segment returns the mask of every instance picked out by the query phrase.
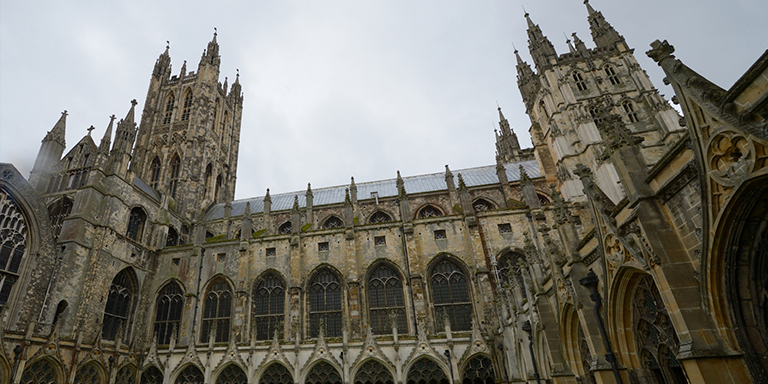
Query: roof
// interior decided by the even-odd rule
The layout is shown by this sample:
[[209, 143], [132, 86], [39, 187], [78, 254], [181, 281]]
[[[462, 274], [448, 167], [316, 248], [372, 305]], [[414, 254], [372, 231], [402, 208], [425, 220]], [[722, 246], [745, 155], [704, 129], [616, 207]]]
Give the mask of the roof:
[[[405, 190], [409, 194], [414, 194], [430, 192], [447, 191], [447, 187], [444, 172], [421, 175], [403, 177]], [[460, 173], [467, 187], [473, 187], [496, 184], [500, 183], [494, 165], [452, 171], [455, 175], [454, 182], [458, 188], [458, 174]], [[370, 199], [372, 193], [377, 192], [379, 198], [397, 196], [397, 178], [385, 180], [357, 183], [358, 200]], [[313, 206], [317, 206], [342, 203], [345, 201], [346, 190], [350, 185], [343, 185], [331, 187], [313, 189]], [[272, 203], [271, 211], [287, 210], [293, 208], [294, 196], [298, 196], [299, 207], [306, 207], [306, 191], [290, 192], [270, 195]], [[529, 160], [520, 162], [504, 164], [508, 180], [515, 181], [520, 179], [519, 168], [521, 164], [528, 175], [532, 178], [542, 177], [536, 160]], [[264, 196], [232, 201], [231, 217], [242, 216], [245, 210], [246, 203], [250, 201], [250, 209], [252, 213], [264, 212]], [[213, 220], [224, 218], [224, 203], [219, 203], [214, 205], [207, 211], [205, 220]]]

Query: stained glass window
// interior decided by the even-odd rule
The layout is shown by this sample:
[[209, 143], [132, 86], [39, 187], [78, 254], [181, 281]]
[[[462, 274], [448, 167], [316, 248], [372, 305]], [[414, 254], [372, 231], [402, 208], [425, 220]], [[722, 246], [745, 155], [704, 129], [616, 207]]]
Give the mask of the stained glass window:
[[342, 315], [341, 298], [342, 290], [338, 277], [328, 269], [323, 269], [315, 275], [309, 285], [310, 317], [310, 337], [318, 337], [320, 322], [324, 322], [324, 332], [327, 337], [340, 337], [342, 334]]
[[146, 219], [146, 214], [143, 209], [136, 207], [131, 210], [129, 218], [128, 230], [126, 235], [131, 239], [136, 241], [140, 241], [143, 233], [144, 226]]
[[0, 189], [0, 300], [0, 308], [4, 307], [9, 299], [11, 290], [18, 278], [20, 265], [25, 252], [27, 241], [27, 233], [26, 220], [10, 194], [4, 189]]
[[377, 361], [373, 360], [367, 360], [360, 368], [356, 374], [354, 384], [395, 384], [391, 373], [384, 365]]
[[289, 221], [284, 223], [279, 227], [278, 232], [280, 234], [290, 234], [292, 231], [292, 223]]
[[175, 384], [204, 384], [204, 376], [200, 369], [195, 366], [191, 365], [183, 370], [176, 379]]
[[163, 384], [163, 374], [157, 367], [152, 366], [145, 370], [142, 374], [140, 384]]
[[283, 324], [284, 314], [285, 292], [285, 284], [282, 278], [273, 272], [266, 272], [254, 285], [252, 297], [253, 303], [253, 319], [256, 330], [257, 340], [267, 340], [271, 339], [277, 326]]
[[465, 384], [495, 384], [495, 376], [492, 362], [488, 357], [480, 355], [482, 356], [475, 356], [468, 362], [464, 372], [462, 383]]
[[446, 314], [450, 322], [452, 330], [457, 331], [466, 331], [471, 329], [472, 304], [470, 297], [470, 290], [467, 277], [460, 267], [455, 263], [448, 259], [443, 259], [436, 264], [432, 270], [430, 281], [434, 310], [435, 308], [436, 329], [442, 329], [444, 325], [442, 320]]
[[109, 294], [106, 306], [104, 310], [102, 338], [106, 340], [115, 340], [117, 336], [118, 330], [122, 329], [123, 338], [124, 342], [128, 340], [129, 329], [132, 311], [135, 304], [133, 300], [135, 296], [136, 288], [136, 281], [131, 269], [124, 269], [114, 278], [109, 290]]
[[393, 267], [387, 264], [381, 264], [371, 273], [368, 282], [368, 292], [369, 314], [370, 323], [374, 334], [388, 334], [392, 332], [391, 316], [395, 316], [397, 327], [400, 333], [407, 333], [407, 329], [405, 309], [403, 295], [403, 285], [400, 276]]
[[422, 358], [417, 360], [410, 369], [407, 376], [406, 384], [449, 384], [449, 381], [444, 371], [433, 360], [426, 358]]
[[234, 364], [230, 364], [219, 374], [216, 380], [216, 384], [246, 384], [248, 383], [246, 375], [240, 367]]
[[125, 366], [119, 370], [116, 376], [115, 384], [135, 384], [135, 377], [136, 373], [135, 369], [131, 366]]
[[74, 384], [100, 384], [104, 381], [102, 378], [101, 371], [95, 363], [89, 363], [80, 368], [77, 372], [75, 377]]
[[344, 226], [343, 222], [339, 217], [335, 216], [331, 216], [324, 222], [323, 227], [325, 229], [340, 228]]
[[442, 212], [437, 208], [436, 207], [431, 205], [427, 205], [419, 210], [417, 217], [420, 218], [426, 218], [442, 216]]
[[26, 367], [22, 375], [20, 383], [23, 384], [58, 384], [62, 381], [58, 377], [52, 362], [47, 359], [39, 359]]
[[277, 363], [273, 363], [265, 370], [263, 375], [259, 380], [259, 384], [294, 384], [294, 382], [291, 374], [286, 367], [281, 364]]
[[342, 384], [341, 377], [338, 371], [327, 362], [320, 362], [312, 367], [305, 380], [305, 384]]
[[163, 287], [158, 296], [156, 304], [156, 314], [154, 326], [154, 332], [157, 336], [157, 340], [158, 344], [163, 345], [169, 344], [174, 330], [178, 333], [184, 304], [184, 299], [182, 290], [176, 283], [170, 282]]
[[369, 220], [369, 223], [373, 224], [378, 223], [390, 222], [392, 221], [391, 217], [387, 214], [381, 211], [377, 211], [372, 215], [371, 216]]
[[473, 207], [475, 211], [480, 212], [490, 210], [494, 208], [493, 204], [488, 201], [484, 199], [478, 199], [473, 203]]
[[209, 334], [215, 326], [215, 342], [226, 342], [229, 340], [231, 311], [232, 303], [232, 291], [230, 285], [223, 277], [219, 277], [209, 285], [208, 291], [205, 297], [203, 316], [202, 331], [200, 335], [201, 342], [207, 342], [209, 339]]

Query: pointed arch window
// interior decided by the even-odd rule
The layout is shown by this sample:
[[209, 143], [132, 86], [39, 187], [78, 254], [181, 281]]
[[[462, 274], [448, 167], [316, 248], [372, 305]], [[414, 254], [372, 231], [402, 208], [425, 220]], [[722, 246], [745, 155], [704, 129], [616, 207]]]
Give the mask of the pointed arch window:
[[360, 368], [356, 374], [354, 384], [394, 384], [393, 376], [387, 368], [379, 362], [374, 360], [367, 360]]
[[157, 343], [161, 345], [165, 345], [169, 344], [174, 330], [178, 336], [184, 303], [183, 293], [178, 284], [172, 282], [167, 284], [159, 293], [156, 303], [156, 314], [154, 326], [154, 334], [157, 335]]
[[406, 384], [449, 384], [449, 381], [443, 370], [438, 366], [436, 362], [428, 358], [422, 358], [417, 360], [410, 369], [407, 376]]
[[247, 384], [248, 382], [247, 378], [244, 372], [238, 365], [234, 364], [230, 364], [219, 374], [216, 380], [216, 384]]
[[281, 364], [277, 363], [273, 363], [267, 368], [262, 376], [259, 380], [259, 384], [293, 384], [294, 382], [291, 374], [286, 367]]
[[215, 342], [226, 342], [229, 340], [232, 299], [232, 290], [228, 282], [222, 276], [211, 283], [206, 294], [205, 298], [203, 314], [202, 331], [200, 335], [201, 342], [208, 342], [210, 332], [215, 331]]
[[432, 205], [428, 205], [420, 209], [417, 215], [418, 218], [423, 218], [438, 217], [443, 215], [443, 213], [436, 207]]
[[62, 197], [62, 198], [52, 205], [49, 209], [49, 214], [51, 221], [52, 234], [53, 234], [55, 239], [59, 237], [64, 220], [70, 215], [73, 205], [72, 200], [66, 197]]
[[495, 375], [492, 362], [488, 357], [480, 355], [474, 357], [468, 362], [464, 372], [462, 384], [495, 384]]
[[102, 335], [102, 339], [115, 341], [119, 331], [123, 337], [123, 341], [129, 340], [132, 313], [135, 306], [135, 300], [137, 289], [137, 283], [135, 277], [130, 269], [125, 269], [116, 275], [111, 284], [109, 289], [108, 298], [104, 311]]
[[225, 129], [227, 125], [228, 121], [229, 115], [228, 111], [224, 111], [223, 117], [220, 123], [220, 130], [219, 134], [220, 134], [222, 138], [225, 135], [226, 129]]
[[203, 193], [203, 197], [204, 199], [208, 197], [208, 191], [210, 190], [210, 186], [212, 175], [212, 165], [210, 162], [206, 167], [205, 175], [204, 176]]
[[192, 105], [193, 98], [192, 91], [188, 89], [184, 97], [183, 107], [181, 119], [183, 121], [189, 120], [190, 113]]
[[602, 118], [600, 114], [600, 112], [597, 107], [593, 106], [588, 108], [588, 111], [596, 126], [600, 124], [602, 122]]
[[217, 177], [216, 182], [214, 194], [214, 201], [218, 202], [219, 201], [221, 196], [220, 195], [222, 183], [222, 176], [220, 173]]
[[175, 101], [175, 97], [173, 93], [173, 92], [169, 93], [167, 100], [164, 113], [163, 124], [168, 124], [171, 122]]
[[588, 90], [587, 85], [582, 73], [578, 71], [574, 71], [572, 74], [572, 78], [576, 86], [579, 91], [584, 91]]
[[332, 216], [325, 220], [323, 224], [323, 228], [325, 229], [342, 228], [344, 225], [343, 221], [338, 217], [336, 216]]
[[168, 233], [166, 241], [166, 247], [174, 246], [179, 245], [179, 236], [177, 231], [174, 227], [170, 226], [169, 225], [168, 232]]
[[369, 223], [373, 224], [380, 223], [391, 222], [392, 218], [387, 214], [381, 211], [377, 211], [372, 215], [371, 216], [369, 220]]
[[130, 213], [128, 227], [126, 235], [129, 238], [135, 241], [141, 241], [142, 236], [146, 219], [146, 214], [143, 209], [139, 207], [134, 207]]
[[631, 123], [635, 123], [639, 121], [637, 112], [635, 110], [633, 103], [629, 100], [625, 100], [622, 104], [622, 106], [628, 118]]
[[606, 65], [604, 69], [605, 73], [608, 78], [609, 82], [613, 85], [617, 85], [621, 84], [621, 82], [618, 76], [614, 67], [610, 65]]
[[212, 130], [217, 133], [218, 133], [217, 128], [217, 120], [219, 112], [220, 106], [220, 100], [217, 98], [215, 102], [213, 114], [213, 119]]
[[443, 259], [436, 264], [432, 269], [430, 278], [433, 300], [433, 305], [435, 309], [436, 329], [443, 329], [442, 319], [447, 316], [450, 322], [452, 330], [459, 331], [467, 331], [471, 329], [472, 306], [470, 295], [470, 289], [467, 276], [461, 268], [454, 262], [448, 259]]
[[475, 200], [474, 204], [473, 202], [473, 207], [476, 212], [479, 212], [491, 210], [495, 207], [492, 203], [485, 199], [480, 198], [480, 199]]
[[400, 276], [393, 267], [387, 264], [381, 264], [371, 272], [368, 281], [368, 290], [369, 320], [374, 334], [390, 334], [392, 331], [392, 319], [394, 318], [399, 332], [407, 333], [407, 329], [405, 309], [403, 294], [403, 284]]
[[163, 384], [163, 374], [157, 367], [151, 366], [142, 373], [140, 384]]
[[129, 365], [125, 366], [119, 370], [116, 376], [115, 384], [135, 384], [136, 371], [134, 367]]
[[305, 380], [305, 384], [342, 384], [341, 376], [336, 368], [324, 361], [322, 361], [312, 367]]
[[292, 231], [292, 223], [289, 221], [284, 223], [278, 228], [278, 233], [281, 234], [290, 234]]
[[180, 169], [181, 163], [180, 158], [177, 153], [172, 159], [171, 162], [170, 189], [169, 187], [171, 197], [176, 199], [178, 186], [179, 182]]
[[309, 286], [310, 337], [318, 337], [321, 321], [324, 325], [324, 334], [328, 337], [340, 337], [342, 334], [342, 306], [341, 302], [342, 288], [338, 277], [327, 268], [318, 272], [312, 279]]
[[42, 358], [27, 366], [22, 374], [21, 381], [22, 384], [54, 384], [60, 382], [59, 376], [56, 371], [50, 359]]
[[267, 272], [254, 284], [252, 298], [253, 296], [253, 320], [256, 330], [257, 340], [267, 340], [271, 339], [277, 327], [283, 324], [284, 318], [285, 288], [285, 283], [282, 278], [273, 272]]
[[200, 369], [193, 365], [190, 365], [183, 370], [176, 379], [175, 384], [204, 384], [204, 376]]
[[158, 189], [159, 182], [161, 170], [162, 169], [161, 162], [159, 157], [155, 157], [152, 161], [150, 168], [150, 186], [154, 189]]

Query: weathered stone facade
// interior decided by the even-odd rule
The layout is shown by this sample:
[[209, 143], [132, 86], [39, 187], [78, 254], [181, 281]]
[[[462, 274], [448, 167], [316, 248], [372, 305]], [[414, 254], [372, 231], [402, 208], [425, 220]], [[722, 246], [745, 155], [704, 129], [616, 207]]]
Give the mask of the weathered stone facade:
[[28, 181], [11, 164], [0, 164], [0, 320], [0, 382], [29, 383], [479, 383], [501, 382], [624, 383], [763, 383], [768, 377], [768, 281], [768, 52], [728, 91], [719, 88], [674, 59], [672, 46], [656, 41], [648, 53], [664, 69], [685, 115], [681, 117], [661, 96], [640, 67], [623, 37], [587, 3], [587, 12], [595, 48], [588, 48], [576, 35], [568, 53], [560, 55], [526, 13], [533, 69], [517, 55], [518, 82], [531, 122], [532, 149], [522, 149], [501, 110], [495, 165], [390, 179], [276, 194], [233, 201], [243, 101], [240, 81], [219, 83], [219, 48], [214, 34], [195, 71], [171, 75], [168, 49], [157, 59], [139, 124], [135, 124], [135, 100], [122, 120], [113, 117], [98, 147], [89, 134], [65, 154], [66, 111], [45, 138]]

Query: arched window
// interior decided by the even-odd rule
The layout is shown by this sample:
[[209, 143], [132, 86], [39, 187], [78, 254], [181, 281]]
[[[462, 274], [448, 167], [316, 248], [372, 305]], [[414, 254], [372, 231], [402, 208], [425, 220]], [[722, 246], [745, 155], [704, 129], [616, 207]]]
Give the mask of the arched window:
[[61, 382], [61, 381], [52, 363], [49, 359], [44, 358], [37, 360], [33, 363], [27, 366], [24, 371], [21, 378], [21, 384], [56, 384]]
[[265, 370], [262, 376], [259, 380], [259, 384], [293, 384], [294, 382], [291, 374], [286, 367], [281, 364], [277, 363], [273, 363]]
[[257, 340], [267, 340], [271, 339], [277, 327], [283, 324], [284, 319], [285, 285], [283, 279], [273, 272], [267, 272], [254, 284], [252, 298], [253, 296], [253, 320], [256, 328]]
[[204, 199], [208, 197], [208, 191], [210, 190], [210, 186], [212, 174], [212, 164], [209, 163], [206, 168], [205, 174], [204, 176], [203, 193], [203, 197]]
[[467, 277], [460, 267], [455, 263], [448, 259], [443, 259], [436, 264], [432, 269], [430, 281], [433, 299], [433, 304], [435, 311], [436, 329], [442, 329], [443, 325], [443, 317], [447, 315], [453, 331], [466, 331], [471, 329], [472, 305], [470, 297], [470, 290]]
[[617, 85], [621, 83], [621, 82], [613, 66], [609, 65], [606, 65], [604, 69], [605, 73], [608, 78], [609, 82], [613, 85]]
[[374, 334], [388, 334], [392, 332], [391, 316], [394, 316], [399, 332], [403, 333], [407, 333], [407, 328], [405, 310], [403, 295], [403, 287], [402, 280], [399, 275], [392, 266], [382, 263], [371, 272], [368, 281], [368, 292], [369, 314], [370, 323]]
[[166, 243], [166, 247], [175, 246], [179, 244], [179, 237], [178, 233], [174, 227], [170, 226], [169, 226], [167, 238]]
[[219, 112], [220, 106], [220, 101], [217, 97], [215, 104], [213, 114], [213, 119], [212, 130], [217, 133], [217, 120]]
[[572, 72], [572, 77], [579, 91], [584, 91], [588, 90], [586, 82], [581, 72], [577, 71]]
[[161, 345], [165, 345], [169, 344], [174, 330], [178, 336], [184, 303], [183, 293], [178, 284], [172, 282], [165, 285], [159, 293], [156, 303], [156, 314], [154, 326], [154, 332], [157, 336], [157, 343]]
[[163, 374], [157, 367], [151, 366], [143, 372], [141, 376], [140, 384], [163, 384]]
[[0, 233], [2, 245], [0, 247], [0, 308], [4, 307], [9, 298], [12, 287], [19, 277], [19, 270], [22, 259], [25, 253], [27, 241], [27, 233], [26, 220], [10, 194], [4, 189], [0, 189]]
[[449, 384], [449, 381], [444, 372], [432, 359], [426, 358], [422, 358], [417, 360], [410, 369], [407, 376], [406, 384]]
[[305, 380], [305, 384], [342, 384], [341, 376], [337, 370], [327, 362], [322, 361], [312, 367]]
[[495, 376], [493, 366], [491, 361], [488, 357], [480, 355], [474, 357], [468, 362], [464, 372], [462, 384], [495, 384]]
[[377, 211], [369, 218], [369, 223], [374, 224], [378, 223], [391, 222], [392, 218], [387, 214], [381, 211]]
[[480, 212], [490, 210], [494, 208], [494, 206], [492, 203], [485, 199], [480, 198], [480, 199], [475, 200], [474, 204], [473, 202], [473, 207], [476, 212]]
[[627, 115], [628, 118], [631, 123], [635, 123], [639, 121], [637, 113], [632, 102], [628, 100], [625, 100], [622, 104], [622, 106]]
[[204, 376], [200, 369], [195, 366], [191, 365], [183, 370], [175, 380], [175, 384], [204, 384]]
[[602, 121], [602, 116], [601, 118], [600, 113], [597, 107], [593, 106], [588, 108], [588, 111], [595, 124], [595, 125], [599, 125]]
[[417, 215], [418, 218], [426, 218], [442, 216], [443, 215], [441, 211], [436, 207], [432, 205], [426, 205], [426, 206], [420, 209]]
[[356, 374], [354, 384], [394, 384], [394, 381], [391, 372], [381, 363], [375, 360], [367, 360], [360, 368]]
[[59, 234], [60, 234], [64, 219], [70, 215], [73, 204], [72, 200], [66, 197], [62, 197], [62, 198], [52, 205], [49, 209], [49, 214], [51, 221], [52, 232], [55, 238], [58, 238]]
[[175, 101], [175, 97], [172, 91], [168, 96], [166, 103], [166, 106], [164, 115], [163, 124], [168, 124], [171, 122]]
[[125, 366], [119, 370], [116, 376], [115, 384], [135, 384], [136, 371], [134, 367], [129, 365]]
[[290, 234], [292, 231], [292, 223], [289, 221], [288, 221], [284, 223], [278, 228], [278, 233], [281, 234]]
[[342, 228], [344, 225], [343, 221], [338, 217], [336, 216], [332, 216], [325, 220], [323, 224], [323, 228], [326, 229], [338, 228]]
[[540, 193], [537, 193], [537, 197], [541, 205], [545, 205], [550, 203], [550, 201], [548, 197]]
[[101, 369], [94, 363], [88, 363], [80, 368], [77, 372], [75, 377], [74, 384], [99, 384], [107, 381], [102, 377]]
[[130, 213], [128, 227], [126, 235], [129, 238], [135, 241], [141, 241], [142, 236], [145, 222], [146, 220], [146, 214], [142, 208], [138, 207], [134, 207]]
[[191, 90], [187, 90], [186, 95], [185, 93], [184, 99], [182, 115], [181, 120], [184, 121], [189, 120], [190, 113], [193, 99]]
[[220, 129], [219, 133], [221, 136], [222, 138], [225, 134], [226, 130], [225, 130], [229, 116], [228, 111], [225, 110], [223, 116], [223, 117], [220, 123]]
[[132, 312], [135, 305], [135, 300], [137, 289], [136, 279], [131, 269], [126, 268], [119, 273], [113, 280], [110, 286], [108, 298], [104, 311], [102, 335], [102, 338], [106, 340], [115, 340], [119, 330], [122, 332], [124, 342], [131, 339], [129, 338]]
[[222, 184], [222, 176], [220, 173], [217, 177], [216, 182], [214, 194], [214, 201], [218, 202], [221, 199], [220, 192]]
[[62, 313], [66, 310], [68, 306], [68, 302], [66, 300], [62, 300], [58, 303], [57, 307], [52, 323], [54, 325], [56, 325]]
[[234, 364], [230, 364], [219, 374], [216, 380], [216, 384], [247, 384], [248, 382], [247, 378], [244, 372], [238, 365]]
[[161, 162], [159, 157], [155, 157], [152, 162], [150, 166], [150, 186], [154, 189], [158, 189], [159, 182], [161, 170]]
[[169, 187], [171, 197], [176, 199], [176, 195], [178, 186], [181, 162], [179, 157], [177, 153], [173, 158], [171, 162], [170, 189]]
[[205, 297], [203, 316], [202, 331], [200, 335], [201, 342], [207, 342], [209, 339], [209, 334], [215, 329], [215, 342], [226, 342], [229, 340], [231, 311], [232, 303], [232, 290], [228, 282], [222, 276], [211, 283]]
[[309, 284], [310, 337], [318, 337], [319, 332], [320, 322], [322, 321], [324, 325], [324, 334], [328, 337], [340, 337], [342, 334], [342, 309], [341, 298], [342, 290], [338, 277], [327, 268], [316, 273]]

